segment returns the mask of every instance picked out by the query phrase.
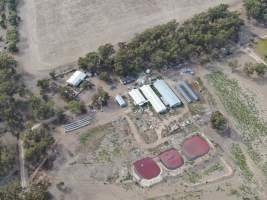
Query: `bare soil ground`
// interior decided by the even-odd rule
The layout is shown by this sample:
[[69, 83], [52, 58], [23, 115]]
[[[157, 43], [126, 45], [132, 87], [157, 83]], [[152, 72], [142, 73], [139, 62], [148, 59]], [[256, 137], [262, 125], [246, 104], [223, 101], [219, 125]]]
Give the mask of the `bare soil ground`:
[[38, 77], [46, 76], [48, 71], [63, 65], [77, 60], [78, 57], [83, 55], [89, 51], [94, 50], [101, 44], [110, 43], [116, 44], [121, 41], [126, 41], [132, 37], [137, 33], [142, 31], [147, 28], [175, 19], [181, 22], [195, 14], [205, 10], [220, 3], [225, 3], [233, 5], [241, 2], [241, 0], [149, 0], [106, 0], [102, 1], [88, 0], [22, 0], [20, 6], [21, 28], [20, 32], [21, 36], [20, 51], [18, 58], [24, 70], [31, 75]]

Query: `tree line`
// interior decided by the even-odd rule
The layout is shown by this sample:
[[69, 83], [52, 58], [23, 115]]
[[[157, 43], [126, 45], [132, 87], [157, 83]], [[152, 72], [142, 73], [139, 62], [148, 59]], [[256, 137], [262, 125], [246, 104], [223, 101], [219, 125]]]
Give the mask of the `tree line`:
[[253, 18], [257, 20], [258, 22], [263, 23], [267, 25], [267, 1], [265, 0], [244, 0], [244, 4], [247, 14], [247, 15], [249, 18]]
[[167, 66], [174, 66], [181, 63], [195, 59], [199, 59], [206, 58], [211, 59], [220, 56], [222, 48], [227, 47], [230, 41], [233, 42], [238, 42], [238, 33], [243, 21], [239, 18], [239, 14], [236, 12], [230, 12], [227, 5], [222, 4], [203, 13], [199, 14], [188, 20], [181, 25], [174, 20], [162, 25], [151, 28], [137, 35], [128, 43], [124, 42], [118, 43], [118, 50], [115, 50], [114, 46], [110, 44], [106, 44], [99, 47], [96, 51], [90, 52], [83, 57], [78, 58], [78, 64], [80, 68], [93, 73], [98, 73], [107, 80], [107, 73], [114, 73], [120, 76], [124, 76], [142, 71], [147, 68], [156, 68], [160, 69]]

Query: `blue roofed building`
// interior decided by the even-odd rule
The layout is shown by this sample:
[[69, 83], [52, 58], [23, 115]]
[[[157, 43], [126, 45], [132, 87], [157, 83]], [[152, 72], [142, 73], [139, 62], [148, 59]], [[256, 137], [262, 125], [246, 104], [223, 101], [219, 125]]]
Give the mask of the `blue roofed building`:
[[170, 107], [172, 108], [178, 106], [179, 106], [183, 103], [181, 101], [171, 89], [164, 80], [156, 80], [153, 84], [154, 87], [159, 93], [161, 95], [162, 101]]

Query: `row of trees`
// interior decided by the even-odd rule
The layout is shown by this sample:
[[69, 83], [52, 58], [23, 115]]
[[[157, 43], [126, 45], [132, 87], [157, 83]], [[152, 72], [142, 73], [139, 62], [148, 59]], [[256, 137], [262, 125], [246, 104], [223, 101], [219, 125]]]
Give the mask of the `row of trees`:
[[[118, 44], [118, 49], [116, 52], [111, 44], [107, 44], [99, 47], [97, 51], [88, 53], [85, 57], [79, 58], [78, 63], [81, 69], [99, 73], [108, 72], [109, 74], [114, 72], [119, 75], [123, 76], [141, 71], [147, 68], [162, 68], [166, 66], [172, 66], [195, 58], [199, 58], [205, 56], [218, 57], [221, 49], [229, 44], [229, 41], [237, 41], [240, 27], [243, 23], [236, 12], [230, 12], [227, 5], [220, 5], [196, 16], [181, 25], [174, 21], [149, 29], [136, 36], [128, 43], [122, 42]], [[106, 74], [100, 76], [107, 80]]]
[[6, 129], [14, 133], [21, 130], [23, 126], [23, 116], [20, 111], [21, 111], [21, 102], [16, 97], [22, 96], [20, 97], [23, 98], [25, 91], [23, 84], [21, 84], [20, 77], [16, 72], [16, 61], [10, 56], [5, 53], [0, 52], [0, 110], [1, 114], [0, 116], [0, 120], [6, 124]]
[[267, 1], [265, 0], [244, 0], [244, 5], [246, 9], [248, 17], [250, 18], [254, 18], [255, 19], [261, 23], [267, 24]]
[[23, 143], [25, 151], [25, 159], [31, 163], [34, 164], [34, 163], [38, 163], [43, 157], [54, 142], [54, 138], [52, 136], [49, 132], [49, 130], [45, 128], [41, 128], [41, 129], [30, 130], [24, 134], [23, 141]]
[[6, 42], [8, 51], [13, 52], [14, 52], [18, 51], [17, 44], [17, 43], [19, 40], [19, 34], [17, 30], [17, 27], [19, 23], [19, 18], [17, 14], [17, 7], [18, 1], [16, 0], [1, 0], [0, 3], [0, 26], [5, 29], [7, 29], [6, 36]]

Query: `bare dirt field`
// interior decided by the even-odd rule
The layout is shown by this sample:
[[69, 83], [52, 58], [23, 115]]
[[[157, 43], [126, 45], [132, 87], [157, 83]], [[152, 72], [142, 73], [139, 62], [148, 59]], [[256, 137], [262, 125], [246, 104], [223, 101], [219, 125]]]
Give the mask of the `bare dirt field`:
[[21, 28], [21, 33], [20, 54], [17, 59], [20, 61], [25, 72], [36, 77], [41, 77], [47, 75], [47, 72], [59, 66], [75, 61], [79, 57], [105, 43], [111, 43], [115, 44], [121, 41], [126, 41], [132, 37], [137, 33], [142, 31], [147, 28], [175, 19], [182, 21], [196, 14], [220, 3], [226, 3], [232, 5], [236, 5], [242, 1], [238, 0], [144, 0], [105, 0], [101, 1], [91, 0], [23, 0], [20, 6]]

